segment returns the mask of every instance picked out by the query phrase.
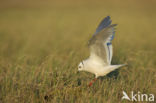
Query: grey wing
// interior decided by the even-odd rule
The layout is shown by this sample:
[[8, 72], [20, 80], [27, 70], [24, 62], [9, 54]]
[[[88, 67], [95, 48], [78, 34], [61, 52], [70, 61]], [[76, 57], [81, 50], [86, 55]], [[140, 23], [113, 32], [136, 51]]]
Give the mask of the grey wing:
[[112, 20], [111, 22], [110, 16], [108, 16], [104, 18], [98, 26], [94, 35], [95, 35], [103, 29], [107, 27], [111, 24]]
[[112, 24], [111, 26], [111, 21], [109, 16], [107, 17], [103, 20], [102, 21], [96, 30], [95, 34], [93, 36], [89, 41], [90, 54], [90, 58], [95, 59], [102, 62], [103, 63], [105, 63], [107, 65], [111, 64], [112, 56], [113, 54], [111, 41], [112, 41], [114, 37], [115, 31], [114, 26], [115, 28], [116, 24]]

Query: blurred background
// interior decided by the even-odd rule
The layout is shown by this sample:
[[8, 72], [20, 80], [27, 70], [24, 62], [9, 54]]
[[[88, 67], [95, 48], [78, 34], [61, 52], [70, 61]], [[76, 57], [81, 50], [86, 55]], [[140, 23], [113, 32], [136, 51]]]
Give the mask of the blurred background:
[[[0, 46], [1, 48], [0, 53], [1, 57], [5, 56], [7, 58], [15, 58], [18, 56], [22, 56], [28, 54], [33, 56], [41, 54], [45, 56], [54, 51], [52, 50], [57, 48], [63, 45], [69, 47], [68, 43], [74, 45], [72, 46], [84, 45], [94, 32], [99, 22], [105, 17], [109, 15], [112, 18], [113, 22], [119, 24], [117, 28], [117, 37], [116, 42], [121, 42], [117, 39], [121, 36], [122, 44], [128, 43], [131, 48], [136, 47], [141, 49], [148, 48], [145, 50], [151, 50], [155, 44], [155, 26], [156, 22], [155, 17], [156, 8], [155, 6], [156, 2], [153, 0], [148, 1], [146, 0], [139, 0], [135, 1], [129, 0], [123, 0], [111, 1], [102, 0], [98, 1], [88, 0], [82, 1], [84, 0], [77, 1], [69, 0], [65, 1], [49, 0], [44, 1], [42, 0], [1, 0], [0, 3]], [[60, 52], [65, 52], [60, 49], [59, 48]], [[134, 41], [137, 43], [130, 43]], [[82, 44], [79, 41], [83, 42]]]
[[[119, 86], [117, 90], [121, 88], [125, 79], [126, 86], [131, 90], [130, 86], [134, 85], [133, 90], [139, 90], [136, 88], [141, 88], [140, 91], [150, 92], [156, 90], [154, 83], [156, 77], [154, 73], [156, 73], [155, 67], [156, 61], [155, 55], [156, 49], [156, 10], [156, 0], [97, 0], [99, 1], [91, 0], [79, 0], [75, 1], [71, 0], [66, 0], [62, 1], [56, 0], [0, 0], [0, 102], [16, 102], [23, 101], [35, 102], [44, 101], [44, 95], [48, 94], [52, 94], [51, 101], [56, 102], [59, 97], [61, 102], [65, 101], [68, 103], [72, 101], [83, 102], [93, 101], [94, 102], [99, 101], [110, 103], [120, 102], [120, 97], [117, 91], [114, 99], [109, 99], [109, 96], [114, 94], [112, 92], [101, 95], [93, 90], [90, 92], [84, 88], [76, 88], [71, 86], [75, 84], [77, 79], [74, 74], [77, 70], [77, 64], [83, 59], [89, 56], [89, 51], [87, 47], [87, 42], [91, 37], [100, 21], [105, 17], [109, 15], [112, 19], [112, 23], [118, 24], [114, 41], [113, 40], [114, 52], [113, 63], [130, 63], [130, 70], [121, 72], [121, 75], [125, 75], [121, 84], [114, 84]], [[74, 96], [67, 101], [68, 95], [65, 93], [75, 93], [75, 98]], [[90, 74], [82, 74], [82, 78], [87, 78], [91, 79]], [[134, 73], [138, 72], [143, 69], [143, 74], [134, 75]], [[68, 87], [61, 89], [64, 84], [61, 82], [65, 82]], [[80, 81], [83, 87], [87, 83], [84, 81]], [[100, 81], [99, 81], [96, 86], [103, 91], [104, 89], [99, 87]], [[136, 83], [127, 82], [126, 80], [136, 81]], [[151, 83], [147, 87], [143, 87], [147, 83]], [[61, 90], [53, 92], [53, 88]], [[128, 72], [132, 75], [126, 78]], [[89, 98], [94, 96], [95, 101]], [[137, 78], [141, 77], [137, 82]], [[103, 96], [107, 97], [104, 100]], [[80, 90], [83, 89], [84, 93]], [[101, 84], [102, 86], [107, 84]], [[73, 89], [69, 89], [70, 86]], [[147, 77], [147, 72], [149, 73]], [[68, 79], [72, 77], [73, 79]], [[141, 83], [140, 81], [145, 81]], [[90, 81], [86, 79], [86, 81]]]

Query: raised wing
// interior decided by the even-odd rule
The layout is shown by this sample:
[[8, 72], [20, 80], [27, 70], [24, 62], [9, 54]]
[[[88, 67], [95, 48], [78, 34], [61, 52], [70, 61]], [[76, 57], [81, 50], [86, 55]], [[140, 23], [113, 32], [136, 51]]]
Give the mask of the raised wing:
[[103, 22], [101, 22], [96, 30], [95, 34], [93, 36], [89, 41], [89, 46], [91, 54], [90, 53], [90, 58], [94, 59], [98, 60], [97, 59], [103, 63], [107, 64], [105, 65], [110, 65], [111, 63], [113, 51], [112, 50], [112, 46], [111, 41], [112, 41], [114, 37], [115, 31], [114, 26], [115, 28], [116, 24], [112, 24], [111, 26], [111, 21], [109, 16], [108, 16], [103, 20], [101, 21]]
[[112, 20], [111, 22], [110, 16], [108, 16], [104, 18], [98, 26], [94, 35], [97, 35], [95, 34], [101, 31], [101, 30], [107, 27], [111, 24]]

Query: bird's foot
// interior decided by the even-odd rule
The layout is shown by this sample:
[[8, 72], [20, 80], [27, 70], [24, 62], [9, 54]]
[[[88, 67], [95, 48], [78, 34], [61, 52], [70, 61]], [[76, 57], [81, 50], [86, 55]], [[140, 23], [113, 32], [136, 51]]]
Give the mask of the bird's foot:
[[93, 83], [98, 79], [96, 78], [94, 78], [89, 84], [88, 86], [91, 87]]

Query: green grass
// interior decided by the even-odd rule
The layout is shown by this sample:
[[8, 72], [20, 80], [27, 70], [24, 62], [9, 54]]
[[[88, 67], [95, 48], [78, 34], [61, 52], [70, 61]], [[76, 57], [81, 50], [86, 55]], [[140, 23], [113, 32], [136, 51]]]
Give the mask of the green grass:
[[[112, 1], [108, 2], [104, 1], [95, 2], [91, 1], [80, 1], [75, 2], [69, 1], [60, 3], [55, 1], [51, 2], [50, 1], [44, 2], [23, 2], [6, 2], [0, 3], [0, 71], [0, 103], [58, 103], [128, 103], [128, 101], [121, 101], [122, 93], [123, 90], [129, 93], [132, 91], [144, 93], [151, 93], [156, 95], [156, 58], [155, 54], [156, 52], [155, 43], [156, 33], [155, 29], [156, 21], [156, 15], [154, 11], [156, 9], [154, 0], [150, 2], [142, 1], [134, 2], [130, 1], [122, 1], [118, 2]], [[94, 75], [86, 72], [81, 72], [77, 74], [77, 66], [79, 62], [89, 56], [89, 51], [87, 45], [88, 41], [94, 32], [99, 22], [107, 15], [110, 15], [114, 23], [118, 24], [116, 32], [115, 39], [113, 40], [114, 52], [112, 64], [123, 64], [127, 62], [128, 66], [120, 68], [119, 70], [106, 77], [99, 78], [91, 88], [88, 88], [88, 84], [94, 77]]]

